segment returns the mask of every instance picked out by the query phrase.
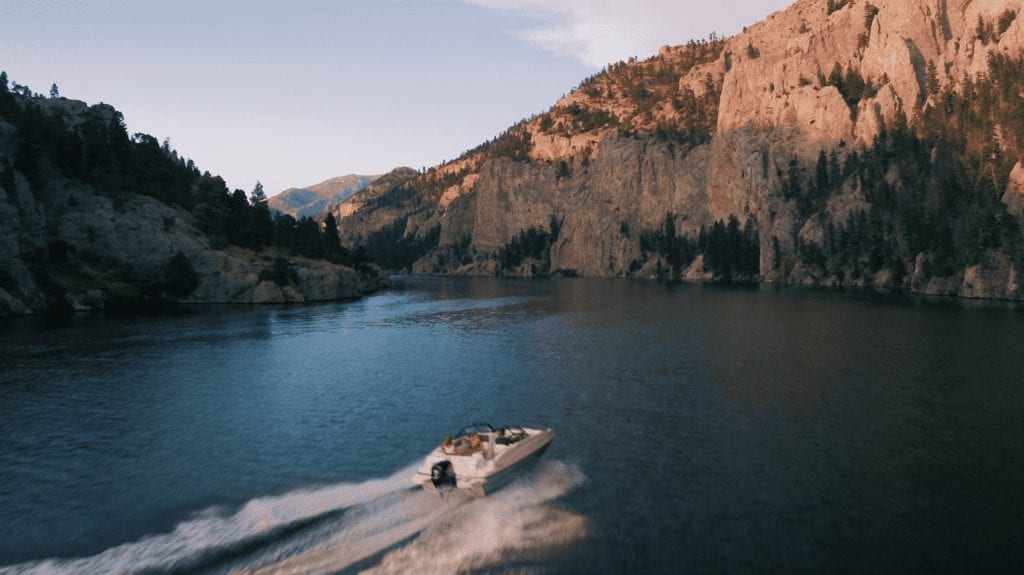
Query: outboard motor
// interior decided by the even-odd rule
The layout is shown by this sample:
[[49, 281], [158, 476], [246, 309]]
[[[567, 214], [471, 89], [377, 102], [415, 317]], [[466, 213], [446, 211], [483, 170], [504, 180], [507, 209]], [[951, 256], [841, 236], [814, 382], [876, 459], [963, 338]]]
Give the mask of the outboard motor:
[[456, 476], [454, 470], [450, 461], [444, 460], [434, 464], [431, 469], [431, 481], [435, 488], [448, 487], [456, 487]]

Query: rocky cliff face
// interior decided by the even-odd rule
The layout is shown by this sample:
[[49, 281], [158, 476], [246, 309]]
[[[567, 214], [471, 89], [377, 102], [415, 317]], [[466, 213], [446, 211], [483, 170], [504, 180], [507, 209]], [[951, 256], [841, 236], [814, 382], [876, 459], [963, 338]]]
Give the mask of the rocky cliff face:
[[[395, 191], [403, 189], [404, 185], [418, 176], [419, 172], [411, 168], [400, 167], [376, 179], [338, 205], [331, 206], [329, 210], [337, 219], [350, 218], [349, 230], [357, 228], [378, 229], [400, 216], [400, 211], [389, 212], [393, 208], [399, 208], [402, 202], [394, 200]], [[343, 238], [348, 244], [352, 244], [353, 237], [348, 236]]]
[[[803, 0], [730, 38], [665, 48], [649, 61], [620, 63], [588, 80], [546, 113], [516, 125], [496, 141], [393, 188], [389, 205], [349, 205], [340, 224], [353, 241], [369, 241], [387, 226], [401, 221], [403, 240], [438, 238], [409, 268], [419, 272], [533, 274], [565, 272], [594, 276], [653, 276], [671, 273], [690, 278], [727, 277], [828, 285], [879, 285], [970, 297], [1020, 298], [1023, 255], [1020, 239], [1022, 126], [1014, 118], [1023, 111], [1024, 18], [1019, 0]], [[744, 267], [726, 261], [754, 250], [757, 265]], [[542, 249], [525, 248], [539, 233], [547, 243]], [[960, 248], [971, 252], [969, 256], [950, 256]]]
[[[217, 245], [200, 230], [193, 213], [138, 193], [111, 197], [97, 193], [93, 187], [60, 176], [46, 162], [39, 167], [34, 186], [18, 168], [17, 150], [32, 139], [0, 119], [0, 262], [0, 315], [125, 308], [130, 309], [161, 303], [251, 303], [296, 302], [356, 297], [380, 288], [383, 278], [370, 267], [360, 271], [324, 261], [290, 257], [273, 248], [259, 253], [238, 247]], [[72, 100], [38, 100], [44, 111], [71, 122], [88, 107]], [[171, 265], [177, 255], [180, 266]]]

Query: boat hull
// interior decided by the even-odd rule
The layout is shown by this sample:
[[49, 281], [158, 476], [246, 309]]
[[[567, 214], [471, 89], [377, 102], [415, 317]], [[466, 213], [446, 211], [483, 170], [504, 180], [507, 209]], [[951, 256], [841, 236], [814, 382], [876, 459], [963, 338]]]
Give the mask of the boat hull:
[[[439, 448], [430, 454], [413, 479], [414, 484], [422, 486], [425, 490], [437, 492], [453, 490], [472, 497], [482, 497], [506, 485], [521, 475], [521, 471], [537, 461], [542, 454], [549, 448], [554, 438], [554, 431], [549, 429], [530, 430], [530, 435], [513, 446], [492, 461], [487, 461], [480, 453], [466, 461], [464, 456], [448, 456]], [[455, 473], [454, 482], [442, 484], [439, 488], [432, 479], [431, 468], [440, 461], [449, 461], [454, 465]]]

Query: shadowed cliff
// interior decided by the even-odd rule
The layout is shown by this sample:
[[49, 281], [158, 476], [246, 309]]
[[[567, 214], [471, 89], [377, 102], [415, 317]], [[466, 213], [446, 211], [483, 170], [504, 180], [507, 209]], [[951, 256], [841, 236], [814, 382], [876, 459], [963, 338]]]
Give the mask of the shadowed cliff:
[[297, 302], [355, 297], [379, 288], [384, 279], [361, 253], [347, 251], [340, 244], [336, 228], [288, 216], [272, 216], [259, 184], [250, 197], [240, 190], [229, 192], [222, 179], [200, 170], [168, 146], [143, 133], [128, 137], [120, 112], [105, 104], [92, 105], [59, 97], [56, 87], [47, 99], [0, 76], [0, 314], [62, 314], [87, 310], [132, 313], [158, 311], [178, 303], [248, 303]]

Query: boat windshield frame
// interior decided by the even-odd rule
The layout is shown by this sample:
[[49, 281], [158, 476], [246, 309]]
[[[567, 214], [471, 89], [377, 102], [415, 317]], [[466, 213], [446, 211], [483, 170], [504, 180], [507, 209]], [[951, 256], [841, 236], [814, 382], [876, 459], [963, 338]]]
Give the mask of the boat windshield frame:
[[475, 422], [464, 427], [451, 437], [457, 438], [459, 437], [470, 436], [475, 433], [481, 434], [486, 433], [493, 433], [497, 431], [494, 427], [487, 423]]

